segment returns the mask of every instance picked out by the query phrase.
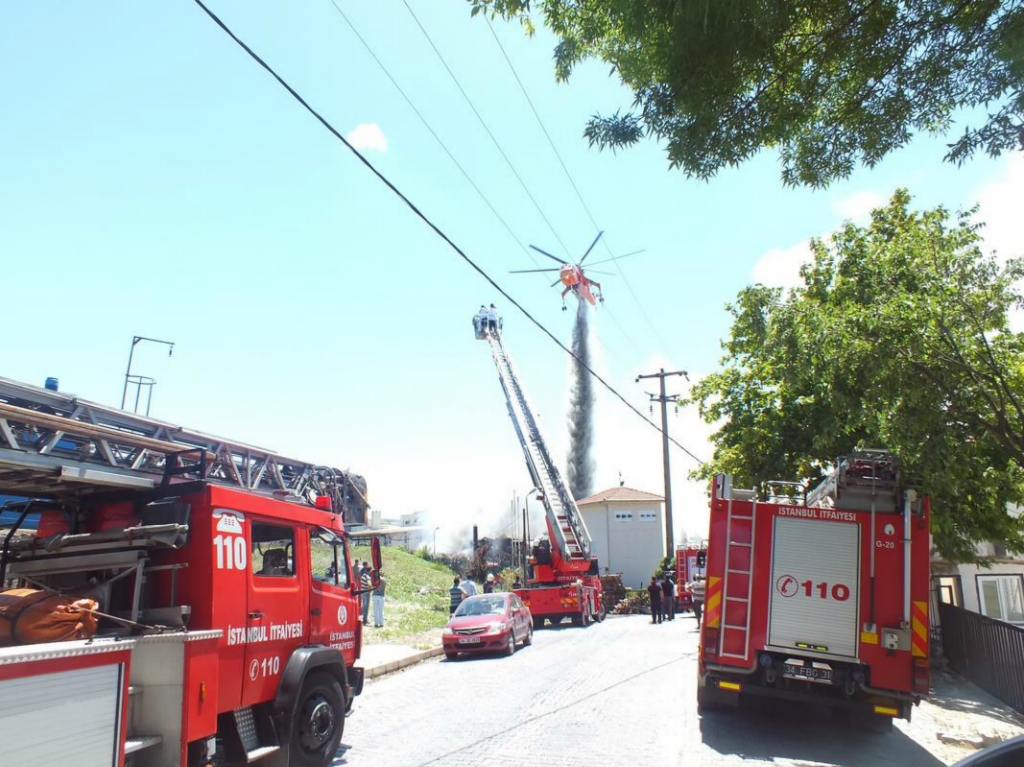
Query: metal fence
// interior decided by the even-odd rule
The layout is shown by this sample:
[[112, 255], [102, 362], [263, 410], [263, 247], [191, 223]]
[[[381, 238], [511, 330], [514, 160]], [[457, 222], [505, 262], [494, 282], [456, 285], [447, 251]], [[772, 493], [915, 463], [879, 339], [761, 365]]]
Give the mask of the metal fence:
[[1024, 714], [1024, 629], [1002, 621], [997, 620], [948, 604], [940, 603], [941, 632], [944, 652], [952, 668], [1018, 712]]

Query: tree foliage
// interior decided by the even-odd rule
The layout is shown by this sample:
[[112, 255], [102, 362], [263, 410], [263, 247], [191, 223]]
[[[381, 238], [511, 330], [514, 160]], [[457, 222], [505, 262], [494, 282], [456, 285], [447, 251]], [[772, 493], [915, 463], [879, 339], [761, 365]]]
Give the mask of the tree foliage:
[[[946, 159], [961, 162], [980, 149], [992, 155], [1024, 145], [1024, 0], [814, 0], [536, 0], [535, 10], [559, 40], [554, 52], [556, 78], [566, 81], [579, 63], [590, 58], [604, 61], [635, 94], [630, 110], [592, 117], [584, 131], [591, 144], [613, 149], [628, 146], [649, 135], [665, 142], [670, 165], [705, 180], [725, 166], [737, 165], [764, 148], [777, 148], [782, 156], [784, 182], [819, 186], [848, 175], [858, 162], [871, 167], [890, 151], [907, 143], [915, 132], [947, 133], [957, 109], [983, 107], [950, 148]], [[483, 11], [519, 19], [533, 32], [530, 0], [471, 0], [473, 15]]]
[[972, 560], [975, 540], [998, 541], [1024, 551], [1023, 523], [1007, 513], [1007, 502], [1021, 502], [1024, 486], [1024, 336], [1009, 329], [1008, 311], [1022, 303], [1013, 285], [1024, 276], [1022, 265], [981, 254], [976, 210], [953, 217], [942, 207], [917, 214], [909, 209], [910, 196], [901, 189], [886, 207], [873, 211], [869, 227], [848, 224], [827, 241], [812, 240], [813, 260], [801, 269], [802, 285], [790, 291], [756, 285], [743, 289], [729, 309], [734, 319], [721, 371], [705, 378], [691, 394], [706, 422], [719, 425], [713, 461], [702, 469], [704, 477], [723, 470], [742, 482], [762, 486], [768, 480], [822, 476], [823, 467], [836, 456], [857, 448], [888, 448], [901, 455], [906, 475], [917, 478], [932, 499], [934, 543], [952, 560]]

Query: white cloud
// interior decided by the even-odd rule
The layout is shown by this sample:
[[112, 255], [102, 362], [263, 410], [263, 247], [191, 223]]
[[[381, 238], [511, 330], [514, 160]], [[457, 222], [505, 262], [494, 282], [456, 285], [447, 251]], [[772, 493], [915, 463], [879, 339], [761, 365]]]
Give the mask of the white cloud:
[[871, 191], [864, 191], [849, 195], [845, 197], [833, 200], [831, 204], [832, 209], [845, 220], [851, 220], [856, 224], [866, 224], [873, 209], [883, 206], [886, 201], [885, 197], [877, 192]]
[[387, 141], [385, 136], [379, 125], [375, 123], [360, 123], [351, 131], [347, 135], [347, 139], [356, 149], [365, 150], [373, 150], [383, 153], [387, 152]]
[[763, 255], [753, 267], [751, 277], [753, 282], [772, 287], [792, 288], [802, 284], [799, 272], [801, 265], [811, 262], [812, 256], [808, 239], [787, 248], [778, 248], [770, 250]]
[[985, 249], [995, 251], [1001, 258], [1024, 257], [1024, 170], [1024, 155], [1015, 152], [1007, 155], [996, 177], [976, 189], [971, 202], [976, 202], [981, 206], [977, 219], [986, 223], [981, 232], [985, 242]]

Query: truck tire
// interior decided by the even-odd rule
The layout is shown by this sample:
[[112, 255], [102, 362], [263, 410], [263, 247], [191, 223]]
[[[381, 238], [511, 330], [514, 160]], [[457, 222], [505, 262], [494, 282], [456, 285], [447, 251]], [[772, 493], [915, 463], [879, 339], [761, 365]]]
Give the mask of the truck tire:
[[289, 753], [290, 765], [297, 767], [327, 767], [334, 759], [342, 737], [345, 718], [344, 694], [338, 681], [331, 674], [321, 671], [313, 671], [304, 679], [297, 703]]
[[544, 619], [536, 617], [533, 620], [533, 626], [535, 630], [542, 629], [544, 624]]
[[864, 731], [883, 734], [892, 732], [894, 718], [875, 714], [871, 711], [850, 711], [849, 720], [851, 727]]

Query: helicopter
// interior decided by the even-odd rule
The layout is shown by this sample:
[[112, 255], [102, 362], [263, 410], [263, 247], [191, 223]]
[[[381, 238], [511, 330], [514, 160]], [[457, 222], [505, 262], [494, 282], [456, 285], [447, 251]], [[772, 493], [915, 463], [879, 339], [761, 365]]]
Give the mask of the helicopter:
[[[515, 274], [545, 272], [559, 272], [559, 278], [551, 284], [552, 288], [560, 283], [566, 287], [562, 292], [563, 312], [567, 309], [564, 302], [567, 294], [572, 291], [580, 301], [585, 300], [595, 307], [598, 301], [604, 302], [600, 283], [589, 278], [584, 273], [583, 264], [603, 234], [600, 230], [597, 236], [578, 263], [567, 262], [534, 245], [528, 247], [560, 263], [561, 267], [542, 269], [518, 270], [509, 272]], [[640, 250], [629, 253], [590, 264], [594, 266], [613, 261], [643, 252]]]

